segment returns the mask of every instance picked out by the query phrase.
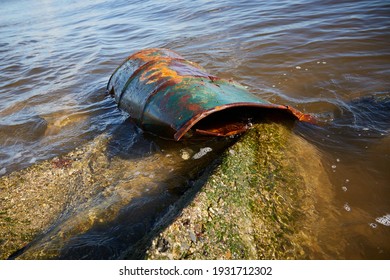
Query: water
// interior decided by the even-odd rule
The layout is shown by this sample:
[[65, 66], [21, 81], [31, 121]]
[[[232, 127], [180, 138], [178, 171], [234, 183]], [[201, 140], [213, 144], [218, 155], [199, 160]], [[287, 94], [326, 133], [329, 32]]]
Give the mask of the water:
[[[390, 211], [390, 136], [390, 69], [390, 5], [385, 1], [321, 1], [317, 0], [269, 1], [131, 1], [98, 0], [94, 1], [53, 1], [2, 0], [0, 6], [0, 176], [71, 150], [102, 133], [112, 133], [126, 121], [127, 116], [118, 110], [112, 99], [105, 95], [105, 87], [110, 75], [124, 58], [135, 51], [151, 47], [163, 47], [173, 49], [188, 59], [199, 63], [211, 73], [224, 78], [232, 78], [247, 86], [254, 92], [275, 103], [292, 105], [301, 110], [316, 116], [323, 125], [317, 128], [301, 125], [296, 132], [318, 146], [333, 185], [335, 196], [334, 204], [340, 211], [337, 227], [348, 242], [344, 258], [386, 258], [390, 257], [388, 215]], [[129, 126], [126, 136], [140, 134], [136, 128]]]

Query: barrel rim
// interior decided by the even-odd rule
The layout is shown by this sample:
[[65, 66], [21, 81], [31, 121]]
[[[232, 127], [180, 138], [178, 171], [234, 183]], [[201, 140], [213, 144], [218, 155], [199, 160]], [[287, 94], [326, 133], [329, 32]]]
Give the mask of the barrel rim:
[[288, 112], [296, 119], [300, 121], [311, 123], [316, 123], [315, 119], [311, 115], [303, 113], [296, 109], [286, 105], [271, 104], [264, 104], [252, 102], [238, 102], [236, 103], [231, 103], [218, 106], [212, 108], [208, 110], [202, 112], [194, 116], [183, 125], [174, 135], [174, 140], [178, 141], [194, 126], [201, 120], [211, 115], [216, 112], [222, 111], [230, 108], [241, 107], [266, 108], [267, 109], [279, 109], [284, 110]]

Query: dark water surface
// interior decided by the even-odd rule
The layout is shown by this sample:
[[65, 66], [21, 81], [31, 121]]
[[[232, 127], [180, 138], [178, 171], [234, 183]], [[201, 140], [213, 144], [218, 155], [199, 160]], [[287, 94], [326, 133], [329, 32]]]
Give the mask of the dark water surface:
[[[102, 133], [111, 133], [121, 127], [128, 116], [119, 111], [111, 98], [105, 95], [105, 87], [110, 75], [123, 59], [134, 51], [151, 47], [163, 47], [175, 50], [186, 58], [202, 65], [212, 74], [225, 78], [231, 78], [249, 87], [251, 91], [275, 103], [292, 105], [305, 112], [315, 115], [324, 125], [317, 128], [301, 125], [295, 130], [318, 147], [332, 182], [336, 208], [340, 209], [339, 225], [329, 225], [329, 235], [334, 227], [340, 229], [348, 245], [343, 258], [390, 258], [390, 224], [390, 4], [386, 1], [337, 1], [311, 0], [273, 1], [126, 1], [98, 0], [94, 1], [50, 0], [37, 1], [17, 0], [0, 0], [0, 176], [71, 150]], [[129, 125], [122, 138], [127, 138], [127, 151], [132, 151], [131, 139], [141, 132]], [[98, 258], [100, 248], [96, 246], [89, 257]], [[147, 153], [151, 144], [147, 141], [143, 144], [138, 143]], [[114, 257], [108, 253], [104, 257]]]

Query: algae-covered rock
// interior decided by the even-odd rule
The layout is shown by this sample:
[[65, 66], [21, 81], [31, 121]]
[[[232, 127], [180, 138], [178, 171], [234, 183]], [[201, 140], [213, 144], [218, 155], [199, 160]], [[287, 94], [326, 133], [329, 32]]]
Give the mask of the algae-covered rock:
[[[188, 188], [189, 181], [196, 178], [198, 173], [202, 171], [227, 143], [216, 143], [212, 140], [198, 143], [160, 142], [156, 151], [135, 151], [143, 155], [132, 155], [128, 152], [120, 152], [116, 150], [127, 150], [126, 146], [117, 142], [116, 136], [101, 135], [75, 150], [52, 159], [36, 163], [25, 169], [15, 171], [0, 178], [0, 258], [37, 259], [120, 258], [122, 251], [131, 246], [134, 241], [151, 227], [155, 219]], [[202, 151], [208, 151], [201, 157], [195, 156]], [[140, 139], [146, 143], [151, 144], [156, 142]], [[106, 240], [114, 240], [112, 243], [108, 242], [102, 245]], [[188, 154], [183, 159], [183, 151]], [[88, 234], [94, 235], [91, 240]]]
[[281, 124], [273, 123], [264, 123], [256, 125], [234, 145], [225, 151], [222, 162], [190, 203], [173, 222], [154, 239], [146, 255], [147, 259], [293, 259], [326, 258], [328, 251], [336, 252], [337, 248], [327, 248], [325, 244], [319, 245], [321, 237], [321, 218], [317, 212], [327, 213], [326, 205], [331, 198], [329, 182], [315, 148]]
[[[173, 143], [154, 152], [140, 157], [108, 156], [107, 146], [118, 144], [105, 134], [67, 154], [35, 164], [25, 169], [11, 173], [0, 178], [0, 258], [37, 259], [82, 258], [214, 259], [288, 259], [325, 258], [329, 255], [337, 257], [337, 251], [345, 245], [339, 242], [330, 242], [322, 234], [322, 229], [330, 224], [334, 215], [328, 205], [331, 198], [330, 184], [322, 167], [319, 154], [313, 146], [291, 132], [289, 128], [277, 123], [265, 123], [256, 125], [232, 146], [225, 148], [231, 142], [222, 143]], [[111, 238], [116, 238], [115, 243], [100, 246], [100, 240], [106, 240], [105, 231]], [[224, 155], [218, 165], [214, 165], [219, 150], [224, 149]], [[96, 239], [90, 241], [88, 232]], [[338, 244], [336, 248], [327, 244]]]

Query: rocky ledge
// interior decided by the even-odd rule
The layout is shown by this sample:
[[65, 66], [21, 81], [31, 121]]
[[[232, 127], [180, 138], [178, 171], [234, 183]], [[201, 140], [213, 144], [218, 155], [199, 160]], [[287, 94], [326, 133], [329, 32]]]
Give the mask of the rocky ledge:
[[156, 235], [147, 251], [146, 259], [302, 259], [325, 258], [331, 250], [333, 255], [338, 248], [330, 248], [325, 244], [319, 245], [324, 238], [321, 232], [321, 227], [325, 226], [323, 217], [332, 218], [331, 211], [328, 207], [331, 196], [331, 185], [321, 163], [318, 151], [310, 144], [283, 125], [274, 123], [265, 123], [256, 125], [235, 144], [225, 151], [222, 162], [199, 190], [188, 194], [177, 204], [179, 208], [189, 202], [182, 211], [173, 207], [166, 220], [174, 218], [170, 224]]

